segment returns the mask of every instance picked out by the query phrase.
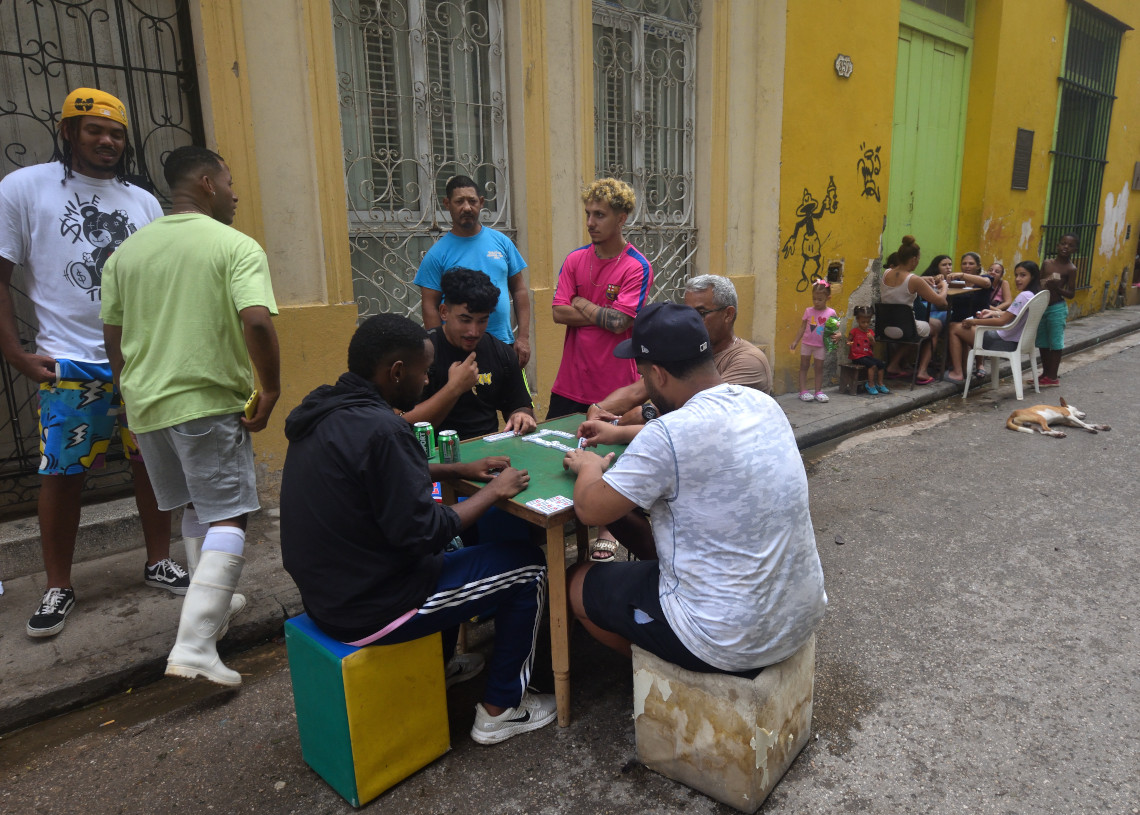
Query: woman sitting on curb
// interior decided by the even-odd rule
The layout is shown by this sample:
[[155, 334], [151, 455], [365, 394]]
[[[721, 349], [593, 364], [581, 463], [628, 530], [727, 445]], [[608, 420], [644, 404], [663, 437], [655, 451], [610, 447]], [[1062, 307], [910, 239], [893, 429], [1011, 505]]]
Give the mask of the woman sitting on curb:
[[[1040, 287], [1040, 270], [1035, 262], [1026, 260], [1018, 264], [1015, 269], [1014, 281], [1019, 293], [1007, 310], [987, 309], [980, 311], [976, 317], [952, 324], [949, 333], [951, 369], [945, 376], [948, 381], [959, 383], [964, 382], [963, 363], [975, 342], [976, 326], [1003, 326], [1012, 323]], [[1016, 349], [1023, 327], [984, 333], [982, 347], [988, 350], [1011, 351]]]

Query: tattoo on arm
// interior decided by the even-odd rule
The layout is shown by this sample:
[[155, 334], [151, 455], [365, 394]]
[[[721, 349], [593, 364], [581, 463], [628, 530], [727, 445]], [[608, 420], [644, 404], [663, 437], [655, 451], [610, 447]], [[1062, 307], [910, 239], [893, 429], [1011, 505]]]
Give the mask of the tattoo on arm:
[[593, 319], [594, 324], [599, 327], [612, 333], [620, 333], [627, 329], [632, 321], [629, 316], [615, 309], [604, 307], [597, 307]]

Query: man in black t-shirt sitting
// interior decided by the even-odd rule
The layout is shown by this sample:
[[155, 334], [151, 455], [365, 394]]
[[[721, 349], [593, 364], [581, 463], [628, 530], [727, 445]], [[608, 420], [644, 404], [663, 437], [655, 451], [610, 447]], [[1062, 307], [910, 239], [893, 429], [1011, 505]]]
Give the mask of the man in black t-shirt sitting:
[[439, 307], [442, 325], [428, 331], [435, 350], [435, 360], [428, 373], [428, 383], [418, 405], [403, 416], [411, 423], [428, 420], [436, 430], [456, 430], [462, 440], [497, 432], [499, 411], [506, 422], [505, 429], [524, 435], [537, 427], [531, 400], [514, 350], [487, 332], [488, 320], [498, 301], [499, 290], [483, 272], [457, 267], [446, 272], [441, 279], [443, 301]]

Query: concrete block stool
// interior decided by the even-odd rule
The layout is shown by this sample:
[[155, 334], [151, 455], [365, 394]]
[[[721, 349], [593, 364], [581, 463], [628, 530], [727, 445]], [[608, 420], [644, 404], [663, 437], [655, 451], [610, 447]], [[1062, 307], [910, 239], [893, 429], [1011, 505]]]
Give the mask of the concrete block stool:
[[303, 760], [355, 808], [361, 806], [448, 751], [450, 747], [441, 638], [439, 633], [403, 644], [358, 648], [335, 641], [321, 632], [305, 613], [285, 622], [286, 643]]
[[809, 739], [812, 710], [815, 656], [815, 635], [786, 661], [765, 668], [754, 680], [724, 674], [696, 673], [679, 668], [634, 645], [633, 654], [635, 732], [638, 760], [651, 769], [746, 813], [755, 813]]

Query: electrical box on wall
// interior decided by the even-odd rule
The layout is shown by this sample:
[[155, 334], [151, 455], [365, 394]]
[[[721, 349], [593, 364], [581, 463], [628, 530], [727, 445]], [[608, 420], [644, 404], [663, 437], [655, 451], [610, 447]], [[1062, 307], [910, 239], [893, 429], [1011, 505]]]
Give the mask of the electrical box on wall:
[[833, 284], [841, 283], [843, 275], [843, 261], [838, 260], [828, 262], [827, 273], [827, 278], [828, 283]]
[[1140, 162], [1136, 162], [1134, 165], [1134, 169], [1131, 187], [1132, 191], [1140, 191]]

